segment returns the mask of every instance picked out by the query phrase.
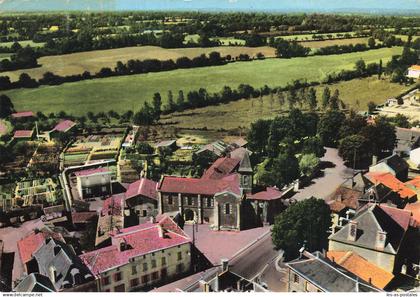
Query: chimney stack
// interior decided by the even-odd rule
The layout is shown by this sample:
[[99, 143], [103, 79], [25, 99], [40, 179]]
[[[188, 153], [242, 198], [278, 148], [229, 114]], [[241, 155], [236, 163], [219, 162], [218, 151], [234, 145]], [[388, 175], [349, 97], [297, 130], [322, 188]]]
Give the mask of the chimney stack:
[[228, 259], [224, 258], [225, 259], [221, 259], [222, 272], [224, 272], [228, 271], [229, 267], [229, 263]]
[[153, 216], [151, 216], [150, 219], [150, 223], [154, 224], [155, 223], [156, 223], [155, 217]]
[[352, 221], [349, 222], [349, 229], [347, 239], [350, 241], [356, 241], [357, 237], [357, 232], [358, 222], [352, 220]]
[[377, 164], [378, 158], [376, 155], [373, 155], [372, 158], [372, 166]]
[[200, 280], [199, 283], [200, 291], [203, 292], [209, 292], [209, 284], [204, 280]]
[[163, 226], [158, 225], [158, 230], [159, 238], [164, 238], [164, 231], [162, 227]]
[[377, 233], [376, 237], [376, 241], [375, 248], [379, 250], [384, 250], [386, 242], [386, 240], [387, 232], [378, 230]]

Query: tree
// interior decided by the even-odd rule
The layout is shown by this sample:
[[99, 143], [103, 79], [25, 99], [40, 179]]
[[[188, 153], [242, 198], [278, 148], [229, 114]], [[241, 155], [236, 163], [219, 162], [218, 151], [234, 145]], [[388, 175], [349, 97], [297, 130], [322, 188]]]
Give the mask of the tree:
[[338, 150], [339, 154], [347, 164], [351, 167], [355, 166], [359, 166], [362, 161], [370, 160], [371, 156], [369, 140], [364, 137], [365, 136], [355, 134], [357, 135], [351, 135], [344, 138], [340, 140]]
[[390, 120], [383, 116], [375, 117], [375, 125], [367, 125], [361, 129], [360, 134], [361, 135], [370, 140], [370, 149], [372, 154], [378, 156], [384, 153], [389, 153], [393, 151], [395, 144], [396, 139], [395, 130], [394, 126], [390, 122]]
[[162, 101], [160, 93], [156, 92], [153, 97], [153, 108], [155, 120], [158, 120], [160, 118], [161, 112]]
[[302, 174], [308, 176], [308, 177], [313, 175], [318, 169], [320, 163], [320, 159], [314, 154], [304, 154], [299, 162], [299, 167]]
[[331, 225], [331, 212], [329, 207], [323, 200], [312, 197], [311, 199], [304, 200], [290, 206], [276, 217], [272, 232], [272, 239], [274, 246], [278, 249], [284, 250], [286, 260], [290, 260], [299, 256], [299, 249], [304, 245], [307, 250], [312, 251], [321, 251], [328, 247], [328, 231]]
[[322, 106], [324, 110], [329, 106], [330, 97], [331, 97], [330, 89], [327, 87], [325, 87], [323, 91], [322, 100]]
[[155, 120], [155, 110], [147, 103], [149, 102], [145, 102], [143, 107], [140, 110], [140, 111], [135, 114], [133, 120], [136, 125], [151, 125]]
[[290, 88], [287, 94], [287, 99], [290, 111], [291, 110], [292, 110], [297, 100], [296, 91], [294, 88]]
[[178, 92], [177, 105], [179, 111], [183, 110], [185, 104], [184, 99], [184, 94], [182, 90], [181, 90]]
[[369, 114], [371, 114], [375, 111], [376, 107], [376, 105], [373, 101], [369, 101], [367, 107], [368, 105], [368, 110]]
[[154, 153], [154, 149], [153, 148], [149, 143], [145, 142], [139, 142], [136, 146], [136, 151], [140, 154], [152, 154]]
[[368, 40], [368, 46], [372, 49], [374, 49], [376, 44], [375, 39], [372, 37], [371, 36]]
[[316, 110], [317, 106], [317, 103], [316, 92], [314, 88], [310, 88], [307, 95], [307, 100], [309, 108], [312, 111]]
[[299, 177], [299, 165], [298, 161], [295, 156], [289, 153], [285, 152], [285, 153], [281, 152], [276, 158], [270, 160], [267, 165], [265, 169], [265, 173], [261, 176], [260, 181], [264, 184], [268, 186], [282, 186], [288, 184]]
[[402, 114], [399, 114], [399, 112], [396, 116], [391, 119], [394, 124], [396, 127], [405, 128], [410, 128], [410, 122], [408, 117]]
[[337, 143], [338, 143], [340, 127], [341, 127], [345, 119], [345, 115], [341, 112], [333, 110], [327, 112], [322, 116], [318, 125], [318, 133], [322, 142], [324, 146], [331, 147], [336, 147]]
[[357, 73], [361, 76], [365, 75], [366, 71], [366, 65], [363, 59], [358, 59], [360, 60], [356, 61], [355, 65], [355, 69]]
[[174, 102], [173, 94], [171, 90], [169, 90], [168, 93], [168, 111], [171, 112], [175, 111], [176, 107], [175, 100]]
[[381, 78], [383, 71], [383, 63], [381, 58], [378, 65], [378, 79], [382, 79]]
[[271, 122], [271, 120], [264, 120], [260, 119], [253, 123], [251, 123], [250, 129], [247, 135], [248, 145], [249, 149], [257, 153], [263, 154], [266, 150], [266, 148], [268, 141]]
[[10, 115], [10, 114], [14, 112], [14, 107], [12, 102], [10, 98], [7, 96], [3, 94], [1, 95], [0, 96], [0, 118], [4, 118]]
[[310, 51], [310, 48], [305, 47], [300, 44], [296, 41], [289, 41], [282, 39], [278, 39], [275, 41], [276, 53], [277, 57], [287, 58], [296, 57], [303, 57], [308, 55]]
[[325, 150], [319, 137], [318, 136], [314, 136], [312, 137], [308, 137], [302, 140], [301, 147], [301, 153], [304, 154], [313, 154], [318, 157], [320, 158], [320, 157], [324, 156], [326, 150]]
[[329, 105], [332, 111], [333, 110], [339, 110], [339, 103], [340, 101], [339, 97], [339, 93], [338, 89], [336, 89], [330, 99]]

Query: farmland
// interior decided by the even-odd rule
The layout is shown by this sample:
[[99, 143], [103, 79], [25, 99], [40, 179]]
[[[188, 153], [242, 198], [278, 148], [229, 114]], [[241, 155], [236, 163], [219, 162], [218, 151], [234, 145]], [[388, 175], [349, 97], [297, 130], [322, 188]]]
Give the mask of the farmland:
[[90, 111], [96, 112], [114, 110], [118, 112], [123, 112], [129, 109], [136, 111], [146, 101], [150, 100], [155, 92], [160, 92], [165, 102], [167, 91], [171, 90], [176, 93], [180, 90], [186, 92], [204, 87], [210, 92], [220, 91], [223, 86], [228, 85], [236, 88], [241, 83], [249, 84], [255, 87], [261, 87], [266, 84], [270, 86], [283, 86], [296, 79], [305, 79], [309, 81], [318, 81], [330, 73], [339, 71], [343, 69], [353, 69], [355, 62], [362, 57], [366, 63], [377, 62], [381, 59], [386, 63], [393, 55], [401, 53], [401, 48], [395, 47], [348, 54], [288, 59], [271, 59], [248, 62], [239, 62], [221, 66], [174, 70], [174, 71], [115, 77], [83, 81], [75, 83], [69, 83], [58, 86], [41, 87], [36, 89], [18, 89], [5, 92], [12, 100], [17, 110], [26, 110], [41, 111], [45, 113], [56, 112], [63, 110], [74, 115], [80, 115]]
[[298, 42], [302, 45], [309, 48], [316, 49], [324, 47], [336, 45], [363, 44], [367, 44], [367, 42], [368, 38], [350, 38], [348, 39], [336, 39], [332, 40], [312, 41], [306, 41]]
[[253, 57], [259, 52], [263, 53], [266, 57], [271, 57], [275, 56], [275, 49], [271, 48], [267, 46], [254, 48], [246, 47], [232, 47], [194, 48], [166, 49], [154, 46], [143, 46], [139, 47], [132, 47], [104, 50], [92, 51], [63, 55], [41, 57], [37, 62], [43, 66], [37, 68], [6, 72], [1, 75], [8, 75], [12, 80], [17, 80], [21, 72], [27, 72], [31, 77], [39, 79], [45, 72], [49, 71], [59, 75], [67, 75], [80, 74], [87, 70], [94, 73], [105, 67], [115, 67], [117, 61], [127, 62], [130, 59], [137, 59], [141, 60], [148, 59], [157, 59], [164, 60], [171, 59], [175, 60], [180, 57], [186, 56], [192, 58], [215, 51], [220, 52], [222, 56], [230, 55], [234, 58], [240, 54], [247, 54]]
[[[34, 47], [43, 47], [45, 43], [36, 43], [31, 40], [25, 40], [17, 42], [23, 47], [29, 46]], [[0, 42], [0, 47], [10, 47], [15, 43], [13, 42], [2, 42], [1, 44]]]
[[[226, 104], [216, 106], [212, 106], [171, 114], [163, 117], [160, 123], [170, 123], [176, 127], [189, 128], [206, 128], [211, 130], [226, 129], [234, 129], [240, 127], [246, 127], [256, 120], [261, 118], [268, 119], [287, 111], [287, 104], [280, 106], [275, 96], [264, 96], [262, 102], [259, 98], [253, 99], [244, 99]], [[356, 110], [366, 110], [368, 101], [372, 101], [378, 104], [382, 104], [388, 98], [399, 94], [410, 88], [410, 86], [390, 83], [386, 80], [379, 80], [375, 77], [370, 78], [356, 79], [351, 81], [343, 82], [327, 86], [333, 91], [337, 88], [340, 93], [340, 97], [347, 105]], [[316, 87], [318, 102], [320, 102], [325, 85]]]

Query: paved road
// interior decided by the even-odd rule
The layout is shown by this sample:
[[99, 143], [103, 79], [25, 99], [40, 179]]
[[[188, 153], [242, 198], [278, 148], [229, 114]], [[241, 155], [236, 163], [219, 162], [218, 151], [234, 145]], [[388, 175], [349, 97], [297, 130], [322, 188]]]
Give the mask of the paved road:
[[331, 148], [327, 148], [324, 157], [320, 160], [324, 162], [329, 162], [335, 166], [330, 167], [323, 170], [324, 176], [314, 179], [312, 184], [302, 189], [300, 189], [298, 193], [293, 196], [293, 198], [299, 201], [309, 198], [312, 196], [319, 198], [325, 199], [333, 193], [339, 185], [341, 185], [344, 181], [352, 176], [352, 170], [344, 165], [342, 158], [338, 156], [338, 150]]
[[267, 264], [271, 262], [274, 258], [278, 256], [278, 251], [275, 250], [271, 238], [271, 233], [268, 233], [267, 235], [257, 241], [252, 245], [239, 254], [235, 256], [230, 260], [229, 264], [231, 271], [249, 280], [251, 280], [261, 272]]

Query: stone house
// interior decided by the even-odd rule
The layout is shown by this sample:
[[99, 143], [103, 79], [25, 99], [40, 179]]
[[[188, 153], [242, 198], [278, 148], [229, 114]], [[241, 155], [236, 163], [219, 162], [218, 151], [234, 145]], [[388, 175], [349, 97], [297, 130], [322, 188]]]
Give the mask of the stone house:
[[125, 193], [125, 203], [130, 209], [134, 210], [138, 217], [141, 223], [146, 221], [152, 216], [157, 216], [157, 187], [158, 183], [151, 180], [145, 178], [141, 178], [133, 183], [129, 184]]
[[262, 224], [273, 224], [275, 216], [279, 214], [285, 207], [282, 200], [283, 196], [283, 192], [275, 187], [268, 187], [265, 191], [261, 191], [256, 193], [247, 195], [246, 199], [251, 202], [251, 204], [258, 219]]
[[167, 283], [179, 277], [189, 273], [191, 265], [191, 240], [184, 232], [172, 219], [167, 216], [158, 216], [156, 220], [110, 233], [112, 245], [80, 255], [82, 260], [92, 272], [99, 281], [99, 291], [104, 292], [119, 292], [136, 291]]
[[85, 199], [97, 197], [104, 197], [109, 196], [112, 192], [112, 173], [106, 168], [102, 168], [98, 168], [86, 169], [85, 170], [77, 171], [74, 174], [76, 178], [76, 185], [79, 197], [82, 199]]

